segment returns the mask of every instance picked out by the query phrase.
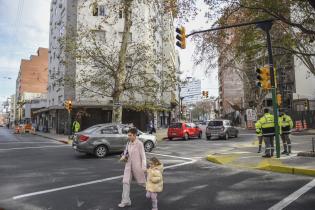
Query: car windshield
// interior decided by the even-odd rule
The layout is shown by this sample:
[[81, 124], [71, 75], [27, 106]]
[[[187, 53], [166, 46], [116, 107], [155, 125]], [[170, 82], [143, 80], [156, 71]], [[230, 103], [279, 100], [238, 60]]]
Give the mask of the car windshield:
[[170, 125], [169, 128], [181, 128], [182, 127], [182, 123], [174, 123]]
[[223, 125], [223, 121], [210, 121], [208, 125], [209, 126], [222, 126]]

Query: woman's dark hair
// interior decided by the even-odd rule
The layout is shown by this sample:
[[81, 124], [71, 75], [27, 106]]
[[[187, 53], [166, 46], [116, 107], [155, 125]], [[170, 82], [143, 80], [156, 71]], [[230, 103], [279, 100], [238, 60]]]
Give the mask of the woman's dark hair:
[[128, 131], [128, 133], [130, 133], [134, 135], [137, 135], [137, 129], [135, 128], [130, 128]]
[[161, 163], [156, 157], [152, 157], [151, 159], [150, 157], [150, 161], [155, 165], [161, 165]]

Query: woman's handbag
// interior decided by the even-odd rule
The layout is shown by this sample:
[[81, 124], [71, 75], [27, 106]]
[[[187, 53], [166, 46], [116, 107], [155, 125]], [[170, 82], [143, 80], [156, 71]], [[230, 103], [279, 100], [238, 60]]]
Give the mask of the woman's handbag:
[[124, 152], [119, 156], [121, 156], [120, 161], [125, 162], [127, 162], [129, 157], [128, 147], [129, 143], [129, 141], [126, 145]]

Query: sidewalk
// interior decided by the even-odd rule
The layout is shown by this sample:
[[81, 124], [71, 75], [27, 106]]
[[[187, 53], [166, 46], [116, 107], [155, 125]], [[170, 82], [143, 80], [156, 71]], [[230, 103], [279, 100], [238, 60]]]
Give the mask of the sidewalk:
[[[288, 155], [281, 155], [280, 158], [272, 157], [274, 158], [262, 158], [263, 153], [257, 153], [258, 147], [258, 140], [245, 144], [241, 144], [227, 152], [215, 153], [209, 154], [206, 159], [211, 162], [228, 166], [237, 168], [246, 169], [264, 170], [282, 173], [297, 174], [302, 175], [306, 175], [315, 177], [315, 157], [307, 157], [297, 156], [298, 153], [303, 152], [308, 152], [312, 150], [312, 145], [311, 140], [312, 136], [291, 136], [292, 144], [292, 154]], [[282, 151], [282, 142], [281, 144], [281, 153]], [[264, 150], [264, 144], [263, 146], [263, 152]], [[274, 155], [276, 156], [276, 152]]]
[[39, 132], [38, 131], [33, 134], [35, 135], [41, 136], [43, 137], [54, 140], [58, 141], [65, 144], [72, 144], [72, 140], [68, 140], [68, 135], [56, 134], [49, 133]]
[[303, 130], [299, 132], [297, 131], [292, 132], [292, 135], [314, 135], [315, 138], [315, 129], [305, 129], [307, 130]]

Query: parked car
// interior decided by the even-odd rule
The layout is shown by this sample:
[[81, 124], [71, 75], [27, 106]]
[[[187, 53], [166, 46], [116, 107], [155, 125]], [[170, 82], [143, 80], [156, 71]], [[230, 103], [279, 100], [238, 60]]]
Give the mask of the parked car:
[[173, 123], [169, 126], [168, 131], [168, 139], [171, 140], [174, 138], [183, 138], [186, 140], [187, 140], [192, 137], [196, 137], [201, 138], [202, 136], [202, 130], [197, 126], [193, 123], [183, 123], [179, 122], [177, 123]]
[[228, 138], [233, 137], [238, 137], [239, 132], [237, 128], [235, 128], [230, 120], [216, 119], [217, 120], [213, 120], [209, 121], [209, 122], [206, 129], [206, 136], [209, 141], [212, 137], [224, 138], [222, 139], [228, 140]]
[[[109, 153], [116, 152], [121, 152], [124, 150], [128, 140], [127, 136], [128, 130], [131, 128], [127, 125], [121, 124], [99, 124], [88, 128], [80, 132], [74, 134], [72, 147], [76, 151], [89, 154], [93, 154], [99, 158], [104, 157]], [[148, 152], [152, 151], [153, 148], [156, 147], [157, 141], [154, 135], [144, 133], [138, 130], [137, 137], [143, 142], [145, 151]]]

